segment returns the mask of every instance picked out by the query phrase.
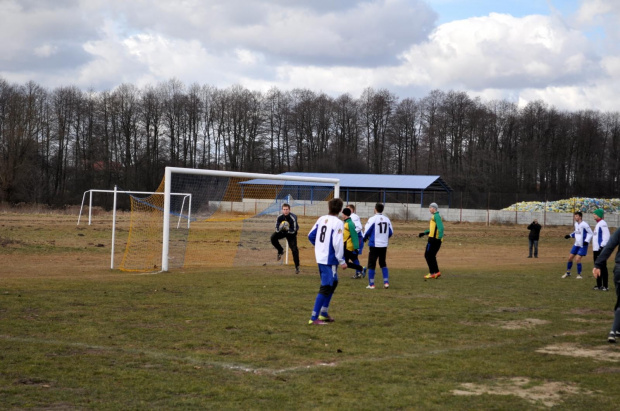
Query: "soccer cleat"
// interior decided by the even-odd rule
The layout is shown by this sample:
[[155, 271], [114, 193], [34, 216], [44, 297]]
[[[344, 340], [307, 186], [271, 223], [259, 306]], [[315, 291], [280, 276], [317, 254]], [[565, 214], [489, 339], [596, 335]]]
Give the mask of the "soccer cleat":
[[388, 289], [389, 287], [389, 283], [385, 282], [387, 283], [384, 283], [384, 289]]
[[299, 274], [300, 273], [300, 269], [299, 266], [296, 266], [295, 269], [295, 274]]
[[601, 287], [600, 290], [603, 291], [609, 291], [609, 288], [605, 287]]
[[563, 279], [571, 276], [570, 272], [566, 272], [561, 278]]
[[350, 278], [354, 279], [358, 279], [362, 278], [362, 276], [361, 272], [357, 272]]
[[364, 266], [362, 272], [362, 278], [365, 278], [367, 271], [367, 267]]
[[309, 320], [309, 325], [325, 325], [328, 323], [319, 319], [315, 319], [317, 320]]
[[598, 286], [594, 286], [593, 289], [594, 290], [600, 290], [604, 287], [599, 288]]
[[526, 258], [532, 258], [532, 256], [530, 255]]
[[369, 289], [373, 289], [374, 290], [375, 289], [375, 285], [369, 285], [365, 288]]
[[620, 335], [620, 333], [615, 333], [614, 331], [610, 331], [609, 335], [608, 336], [608, 342], [611, 343], [615, 343], [616, 341], [616, 337]]
[[333, 322], [335, 321], [332, 317], [327, 314], [328, 315], [319, 315], [318, 319], [327, 323], [329, 322]]
[[581, 274], [578, 274], [576, 277], [576, 279], [583, 279], [583, 278]]
[[430, 273], [423, 277], [426, 279], [436, 279], [440, 277], [441, 275], [441, 273], [439, 272], [431, 274], [432, 273]]
[[283, 253], [278, 253], [277, 256], [277, 261], [280, 261], [282, 259]]

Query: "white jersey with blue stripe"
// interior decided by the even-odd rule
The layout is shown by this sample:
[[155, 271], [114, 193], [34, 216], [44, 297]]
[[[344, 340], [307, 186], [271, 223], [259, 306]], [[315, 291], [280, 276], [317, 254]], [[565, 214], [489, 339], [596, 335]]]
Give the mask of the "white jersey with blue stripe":
[[389, 218], [381, 214], [374, 214], [367, 222], [364, 228], [364, 241], [368, 240], [368, 245], [371, 247], [388, 247], [389, 238], [393, 235], [393, 229]]
[[593, 247], [593, 251], [598, 251], [605, 247], [610, 238], [610, 231], [607, 224], [604, 219], [600, 219], [597, 223], [594, 230], [592, 243]]
[[342, 220], [335, 216], [330, 215], [326, 215], [319, 218], [308, 235], [310, 242], [314, 245], [316, 261], [318, 264], [333, 265], [341, 265], [346, 263], [343, 257], [344, 251], [344, 245], [343, 236], [344, 226]]
[[579, 222], [574, 222], [575, 230], [570, 236], [575, 238], [575, 242], [574, 245], [579, 247], [583, 247], [585, 242], [590, 242], [592, 238], [593, 233], [589, 225], [584, 221]]
[[353, 222], [355, 226], [355, 229], [357, 233], [361, 233], [363, 228], [360, 217], [355, 213], [352, 212], [350, 217]]

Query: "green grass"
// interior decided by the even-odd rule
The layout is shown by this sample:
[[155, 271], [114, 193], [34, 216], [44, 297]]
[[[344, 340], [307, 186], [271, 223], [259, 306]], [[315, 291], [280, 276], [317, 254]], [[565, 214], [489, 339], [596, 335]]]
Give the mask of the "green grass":
[[[391, 289], [366, 290], [366, 281], [350, 279], [350, 269], [343, 272], [329, 312], [337, 321], [327, 326], [306, 325], [320, 284], [309, 245], [301, 241], [302, 274], [294, 275], [291, 267], [275, 266], [222, 269], [190, 269], [148, 276], [109, 270], [110, 243], [110, 216], [100, 215], [92, 226], [76, 226], [74, 216], [0, 214], [0, 409], [341, 409], [566, 409], [616, 409], [620, 395], [614, 388], [620, 374], [620, 348], [605, 341], [612, 322], [615, 292], [592, 291], [592, 255], [584, 259], [584, 280], [560, 280], [570, 243], [562, 238], [571, 227], [544, 227], [542, 234], [540, 259], [526, 259], [528, 233], [523, 226], [446, 223], [446, 239], [438, 256], [443, 275], [439, 280], [424, 281], [423, 241], [416, 234], [429, 226], [427, 222], [396, 222], [388, 254]], [[126, 225], [119, 227], [120, 244], [127, 233]], [[306, 228], [315, 220], [302, 222]]]
[[[391, 269], [391, 289], [365, 290], [363, 281], [349, 279], [350, 271], [343, 272], [329, 312], [337, 321], [324, 327], [306, 325], [318, 288], [318, 277], [309, 266], [298, 276], [281, 267], [175, 272], [150, 276], [110, 272], [105, 279], [72, 278], [46, 278], [0, 279], [0, 408], [109, 409], [518, 409], [546, 408], [543, 402], [506, 394], [455, 395], [454, 390], [467, 391], [466, 383], [493, 388], [512, 378], [527, 377], [526, 392], [553, 382], [560, 383], [558, 409], [616, 409], [620, 395], [614, 388], [620, 372], [620, 349], [605, 342], [610, 325], [615, 294], [591, 291], [592, 281], [560, 280], [557, 264], [522, 265], [516, 268], [486, 268], [481, 254], [480, 267], [454, 270], [433, 281], [422, 281], [423, 269]], [[588, 350], [603, 349], [604, 357], [592, 358], [538, 353], [538, 349], [559, 344]], [[503, 327], [521, 321], [530, 327], [509, 329]]]

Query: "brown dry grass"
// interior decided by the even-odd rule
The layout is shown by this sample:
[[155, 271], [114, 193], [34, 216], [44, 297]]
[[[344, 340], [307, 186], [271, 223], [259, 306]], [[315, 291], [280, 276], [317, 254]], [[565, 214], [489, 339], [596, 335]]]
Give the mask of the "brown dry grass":
[[[91, 226], [85, 218], [77, 225], [77, 215], [57, 214], [25, 214], [4, 212], [0, 214], [0, 251], [3, 263], [0, 269], [4, 276], [19, 277], [41, 276], [54, 277], [74, 276], [105, 277], [110, 275], [110, 255], [112, 224], [111, 214], [99, 211], [93, 218]], [[445, 225], [445, 239], [438, 256], [440, 269], [444, 272], [479, 266], [507, 267], [531, 264], [539, 267], [548, 266], [561, 273], [571, 244], [562, 237], [571, 227], [544, 227], [540, 244], [540, 259], [527, 259], [527, 231], [524, 226], [510, 225], [490, 225], [474, 223], [454, 223], [447, 221]], [[427, 269], [423, 255], [426, 239], [419, 239], [417, 234], [427, 228], [428, 223], [424, 221], [407, 222], [393, 221], [395, 233], [388, 249], [388, 267], [398, 269], [412, 269], [423, 272]], [[226, 223], [216, 221], [206, 235], [189, 247], [188, 260], [193, 263], [185, 270], [217, 266], [216, 262], [231, 262], [236, 248], [235, 236], [228, 232]], [[304, 237], [315, 221], [315, 217], [302, 217], [300, 223], [302, 228], [298, 238], [302, 267], [314, 267], [313, 247]], [[121, 212], [118, 216], [115, 252], [115, 268], [119, 265], [127, 239], [129, 215]], [[269, 244], [270, 226], [265, 229], [264, 244], [275, 257], [275, 253]], [[198, 251], [208, 250], [210, 258], [204, 258]], [[196, 262], [206, 262], [202, 267], [193, 267]]]

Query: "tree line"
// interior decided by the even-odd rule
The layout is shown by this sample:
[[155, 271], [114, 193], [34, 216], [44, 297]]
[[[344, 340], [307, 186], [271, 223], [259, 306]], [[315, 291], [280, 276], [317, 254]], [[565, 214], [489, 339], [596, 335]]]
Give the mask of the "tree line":
[[358, 99], [346, 93], [336, 97], [306, 89], [255, 91], [236, 85], [223, 89], [208, 85], [186, 85], [175, 79], [141, 88], [125, 83], [110, 91], [96, 92], [69, 86], [49, 90], [33, 82], [12, 85], [0, 77], [0, 202], [60, 205], [80, 203], [84, 191], [94, 188], [110, 189], [115, 185], [127, 190], [153, 191], [159, 184], [166, 166], [267, 173], [312, 172], [440, 175], [455, 191], [468, 192], [518, 193], [548, 198], [574, 195], [608, 197], [616, 194], [620, 176], [620, 114], [587, 110], [564, 112], [537, 100], [522, 107], [505, 100], [483, 101], [464, 92], [434, 90], [422, 98], [400, 97], [385, 89], [366, 88]]

